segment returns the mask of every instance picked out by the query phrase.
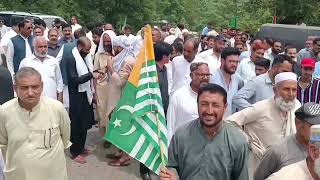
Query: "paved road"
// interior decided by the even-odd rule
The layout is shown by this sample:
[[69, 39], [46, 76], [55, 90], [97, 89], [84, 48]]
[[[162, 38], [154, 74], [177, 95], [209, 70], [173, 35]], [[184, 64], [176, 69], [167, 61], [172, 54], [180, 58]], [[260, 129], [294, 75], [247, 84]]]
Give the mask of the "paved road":
[[[108, 159], [104, 158], [107, 153], [115, 152], [115, 148], [111, 148], [107, 150], [102, 147], [102, 142], [101, 137], [99, 137], [97, 128], [94, 128], [88, 131], [86, 147], [94, 152], [87, 157], [87, 164], [80, 164], [73, 161], [69, 158], [67, 152], [67, 165], [69, 180], [141, 180], [139, 172], [139, 163], [135, 161], [129, 166], [125, 167], [118, 168], [116, 167], [112, 167], [107, 165]], [[155, 176], [153, 176], [153, 180], [159, 179]]]

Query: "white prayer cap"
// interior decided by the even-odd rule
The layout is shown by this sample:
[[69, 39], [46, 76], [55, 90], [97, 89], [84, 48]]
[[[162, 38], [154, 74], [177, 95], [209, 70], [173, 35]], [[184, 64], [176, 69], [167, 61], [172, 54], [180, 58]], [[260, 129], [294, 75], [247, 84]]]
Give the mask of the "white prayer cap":
[[293, 81], [297, 82], [297, 75], [295, 73], [291, 72], [284, 72], [277, 74], [275, 77], [275, 84], [277, 84], [283, 81]]
[[176, 32], [175, 28], [170, 28], [169, 33], [171, 34], [175, 34]]
[[309, 141], [312, 143], [314, 143], [319, 144], [320, 142], [320, 125], [312, 125], [310, 131], [310, 137]]
[[211, 31], [207, 33], [207, 36], [214, 36], [215, 37], [219, 35], [220, 34], [215, 31], [216, 30], [211, 30]]

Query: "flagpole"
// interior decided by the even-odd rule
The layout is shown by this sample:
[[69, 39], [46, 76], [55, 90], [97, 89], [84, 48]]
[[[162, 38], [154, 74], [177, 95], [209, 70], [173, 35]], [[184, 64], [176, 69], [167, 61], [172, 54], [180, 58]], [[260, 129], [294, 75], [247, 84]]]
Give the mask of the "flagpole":
[[[157, 109], [155, 107], [153, 110], [153, 106], [155, 105], [151, 105], [151, 112], [155, 112], [156, 114], [156, 118], [158, 134], [158, 142], [160, 149], [160, 153], [161, 161], [164, 168], [166, 165], [164, 158], [164, 151], [161, 142], [161, 134], [159, 120], [159, 113]], [[146, 46], [144, 46], [145, 63], [146, 69], [147, 77], [149, 77], [149, 75], [147, 63], [148, 63], [147, 54], [146, 55], [147, 51]], [[148, 94], [150, 99], [152, 100], [152, 98], [150, 94], [150, 87], [148, 82]], [[148, 38], [144, 37], [145, 44], [147, 44], [147, 39]], [[144, 36], [147, 36], [148, 33], [144, 33]], [[147, 29], [151, 28], [149, 24], [147, 28]], [[153, 50], [154, 46], [152, 49]]]

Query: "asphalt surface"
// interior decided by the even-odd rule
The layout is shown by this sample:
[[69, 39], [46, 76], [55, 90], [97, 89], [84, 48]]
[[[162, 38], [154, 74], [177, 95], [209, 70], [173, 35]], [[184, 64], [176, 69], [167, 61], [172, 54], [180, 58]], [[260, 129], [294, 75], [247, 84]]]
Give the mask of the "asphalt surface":
[[[87, 137], [86, 148], [92, 150], [92, 154], [87, 157], [87, 164], [81, 164], [77, 163], [70, 159], [69, 152], [66, 152], [67, 166], [69, 180], [141, 180], [139, 170], [139, 164], [137, 161], [133, 161], [129, 166], [123, 167], [112, 167], [107, 164], [110, 160], [105, 157], [107, 153], [108, 154], [116, 151], [114, 147], [108, 149], [104, 149], [102, 143], [103, 145], [103, 140], [99, 135], [97, 127], [88, 131]], [[152, 180], [157, 180], [159, 179], [156, 175], [152, 175]]]

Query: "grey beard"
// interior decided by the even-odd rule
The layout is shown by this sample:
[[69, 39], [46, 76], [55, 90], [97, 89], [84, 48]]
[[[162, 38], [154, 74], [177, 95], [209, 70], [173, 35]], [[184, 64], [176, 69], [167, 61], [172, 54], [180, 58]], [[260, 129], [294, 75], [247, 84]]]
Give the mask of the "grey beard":
[[281, 97], [275, 97], [275, 102], [276, 104], [282, 111], [287, 112], [293, 110], [295, 106], [295, 101], [284, 102], [286, 101]]

